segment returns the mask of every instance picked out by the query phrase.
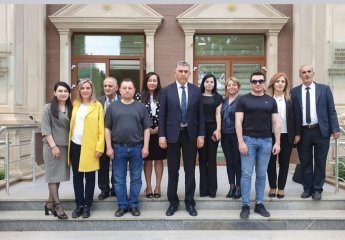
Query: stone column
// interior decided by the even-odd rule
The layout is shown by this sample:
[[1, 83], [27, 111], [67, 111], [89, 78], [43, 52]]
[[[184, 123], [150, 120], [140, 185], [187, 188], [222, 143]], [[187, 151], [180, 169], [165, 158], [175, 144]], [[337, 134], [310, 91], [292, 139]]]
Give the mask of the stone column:
[[266, 70], [267, 68], [266, 74], [266, 78], [267, 80], [271, 78], [275, 72], [276, 73], [278, 70], [278, 38], [279, 30], [269, 30], [266, 32], [267, 42], [266, 48], [267, 50], [267, 63]]
[[72, 32], [68, 29], [58, 29], [60, 36], [60, 81], [63, 81], [69, 84], [71, 84], [71, 37]]
[[155, 30], [144, 30], [146, 37], [146, 73], [154, 71], [154, 42]]
[[[186, 30], [184, 31], [185, 35], [185, 61], [189, 63], [191, 67], [191, 71], [193, 72], [193, 66], [194, 68], [193, 61], [193, 46], [195, 30]], [[191, 74], [189, 78], [189, 82], [192, 83], [193, 83], [193, 74]]]

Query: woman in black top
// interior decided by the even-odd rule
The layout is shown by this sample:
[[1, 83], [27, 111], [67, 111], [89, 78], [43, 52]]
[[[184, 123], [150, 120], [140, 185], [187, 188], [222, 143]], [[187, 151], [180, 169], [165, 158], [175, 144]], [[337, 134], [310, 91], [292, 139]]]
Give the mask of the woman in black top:
[[[136, 94], [135, 99], [141, 101], [146, 107], [150, 115], [153, 124], [150, 129], [149, 155], [144, 160], [144, 173], [146, 181], [146, 188], [145, 193], [147, 198], [161, 198], [161, 183], [164, 167], [163, 161], [166, 157], [166, 151], [159, 147], [158, 140], [158, 124], [159, 106], [160, 108], [159, 100], [161, 88], [160, 78], [159, 75], [153, 72], [149, 72], [144, 78], [143, 87], [141, 94]], [[151, 180], [153, 165], [154, 160], [154, 166], [156, 177], [156, 184], [154, 192], [152, 190]]]
[[220, 112], [223, 99], [222, 99], [221, 95], [217, 93], [217, 84], [215, 75], [210, 74], [206, 74], [203, 78], [200, 87], [204, 109], [206, 125], [206, 130], [205, 143], [203, 147], [199, 150], [199, 159], [200, 181], [200, 197], [210, 196], [212, 198], [216, 198], [217, 186], [217, 159], [216, 159], [218, 144], [221, 137], [221, 117]]

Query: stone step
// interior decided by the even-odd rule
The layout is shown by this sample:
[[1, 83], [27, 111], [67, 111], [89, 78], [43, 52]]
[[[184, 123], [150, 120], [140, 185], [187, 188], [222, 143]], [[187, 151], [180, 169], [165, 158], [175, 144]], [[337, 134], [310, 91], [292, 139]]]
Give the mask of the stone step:
[[114, 217], [114, 211], [110, 210], [106, 211], [91, 211], [91, 217], [87, 219], [80, 218], [76, 219], [71, 218], [71, 211], [65, 211], [70, 218], [67, 220], [60, 220], [53, 216], [45, 216], [43, 211], [1, 211], [0, 218], [0, 231], [85, 231], [116, 231], [161, 230], [307, 230], [340, 230], [345, 229], [345, 216], [344, 211], [334, 210], [297, 210], [293, 211], [287, 210], [270, 210], [271, 217], [265, 218], [251, 211], [249, 219], [243, 220], [239, 218], [240, 210], [198, 210], [198, 216], [194, 217], [189, 216], [186, 211], [181, 208], [173, 216], [167, 217], [164, 210], [142, 210], [140, 217], [133, 217], [129, 212], [120, 218]]
[[[268, 209], [277, 210], [313, 210], [317, 209], [328, 210], [345, 210], [345, 201], [341, 198], [336, 199], [324, 197], [321, 201], [315, 201], [310, 198], [308, 199], [295, 198], [273, 199], [268, 199], [265, 201], [265, 205]], [[214, 199], [206, 198], [195, 198], [197, 209], [208, 210], [237, 210], [241, 208], [242, 204], [240, 199], [236, 200], [223, 197], [218, 197]], [[45, 199], [2, 199], [0, 202], [0, 211], [34, 211], [43, 209], [45, 203]], [[140, 198], [140, 209], [147, 210], [167, 210], [169, 203], [166, 198], [156, 199], [152, 199]], [[95, 199], [92, 208], [95, 210], [114, 210], [117, 206], [116, 198], [110, 197], [102, 201]], [[72, 210], [76, 207], [73, 199], [60, 199], [63, 205], [66, 210]], [[180, 206], [184, 208], [184, 202], [180, 200]]]
[[23, 239], [28, 240], [46, 239], [53, 240], [97, 239], [115, 239], [138, 240], [157, 240], [168, 239], [191, 240], [191, 239], [206, 240], [214, 239], [221, 240], [237, 239], [246, 240], [268, 240], [266, 239], [275, 240], [309, 239], [318, 240], [325, 240], [329, 239], [336, 240], [342, 240], [345, 234], [344, 230], [333, 231], [321, 230], [298, 231], [292, 230], [274, 230], [270, 231], [262, 230], [238, 231], [234, 230], [223, 230], [215, 231], [209, 230], [167, 231], [126, 231], [122, 230], [120, 231], [69, 231], [61, 232], [54, 231], [8, 232], [0, 232], [0, 239], [13, 240]]

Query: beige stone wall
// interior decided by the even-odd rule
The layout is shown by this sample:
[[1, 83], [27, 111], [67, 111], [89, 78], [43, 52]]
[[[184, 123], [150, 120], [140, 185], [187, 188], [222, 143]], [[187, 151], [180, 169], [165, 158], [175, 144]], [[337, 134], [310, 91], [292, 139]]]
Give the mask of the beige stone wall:
[[155, 71], [160, 75], [163, 87], [174, 81], [174, 69], [177, 62], [181, 60], [185, 60], [184, 51], [185, 37], [183, 31], [179, 26], [175, 18], [193, 5], [189, 4], [183, 5], [155, 4], [148, 5], [163, 16], [164, 16], [164, 20], [162, 24], [158, 30], [155, 37]]

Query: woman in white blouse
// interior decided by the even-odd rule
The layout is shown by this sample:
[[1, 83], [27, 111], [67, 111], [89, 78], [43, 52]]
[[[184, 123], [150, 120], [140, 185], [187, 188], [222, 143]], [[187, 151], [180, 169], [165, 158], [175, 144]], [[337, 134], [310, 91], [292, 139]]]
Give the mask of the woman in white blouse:
[[[271, 198], [275, 197], [282, 198], [285, 196], [284, 190], [287, 178], [291, 153], [293, 145], [295, 134], [295, 129], [294, 125], [292, 105], [289, 92], [290, 88], [289, 85], [289, 81], [286, 74], [281, 72], [273, 75], [269, 83], [267, 90], [267, 94], [271, 96], [276, 100], [278, 108], [278, 113], [280, 118], [281, 124], [281, 138], [280, 136], [281, 150], [278, 155], [271, 155], [267, 171], [270, 188], [268, 195]], [[278, 157], [279, 169], [279, 173], [277, 178], [277, 159]], [[274, 136], [272, 133], [273, 139], [273, 145], [275, 141]]]

